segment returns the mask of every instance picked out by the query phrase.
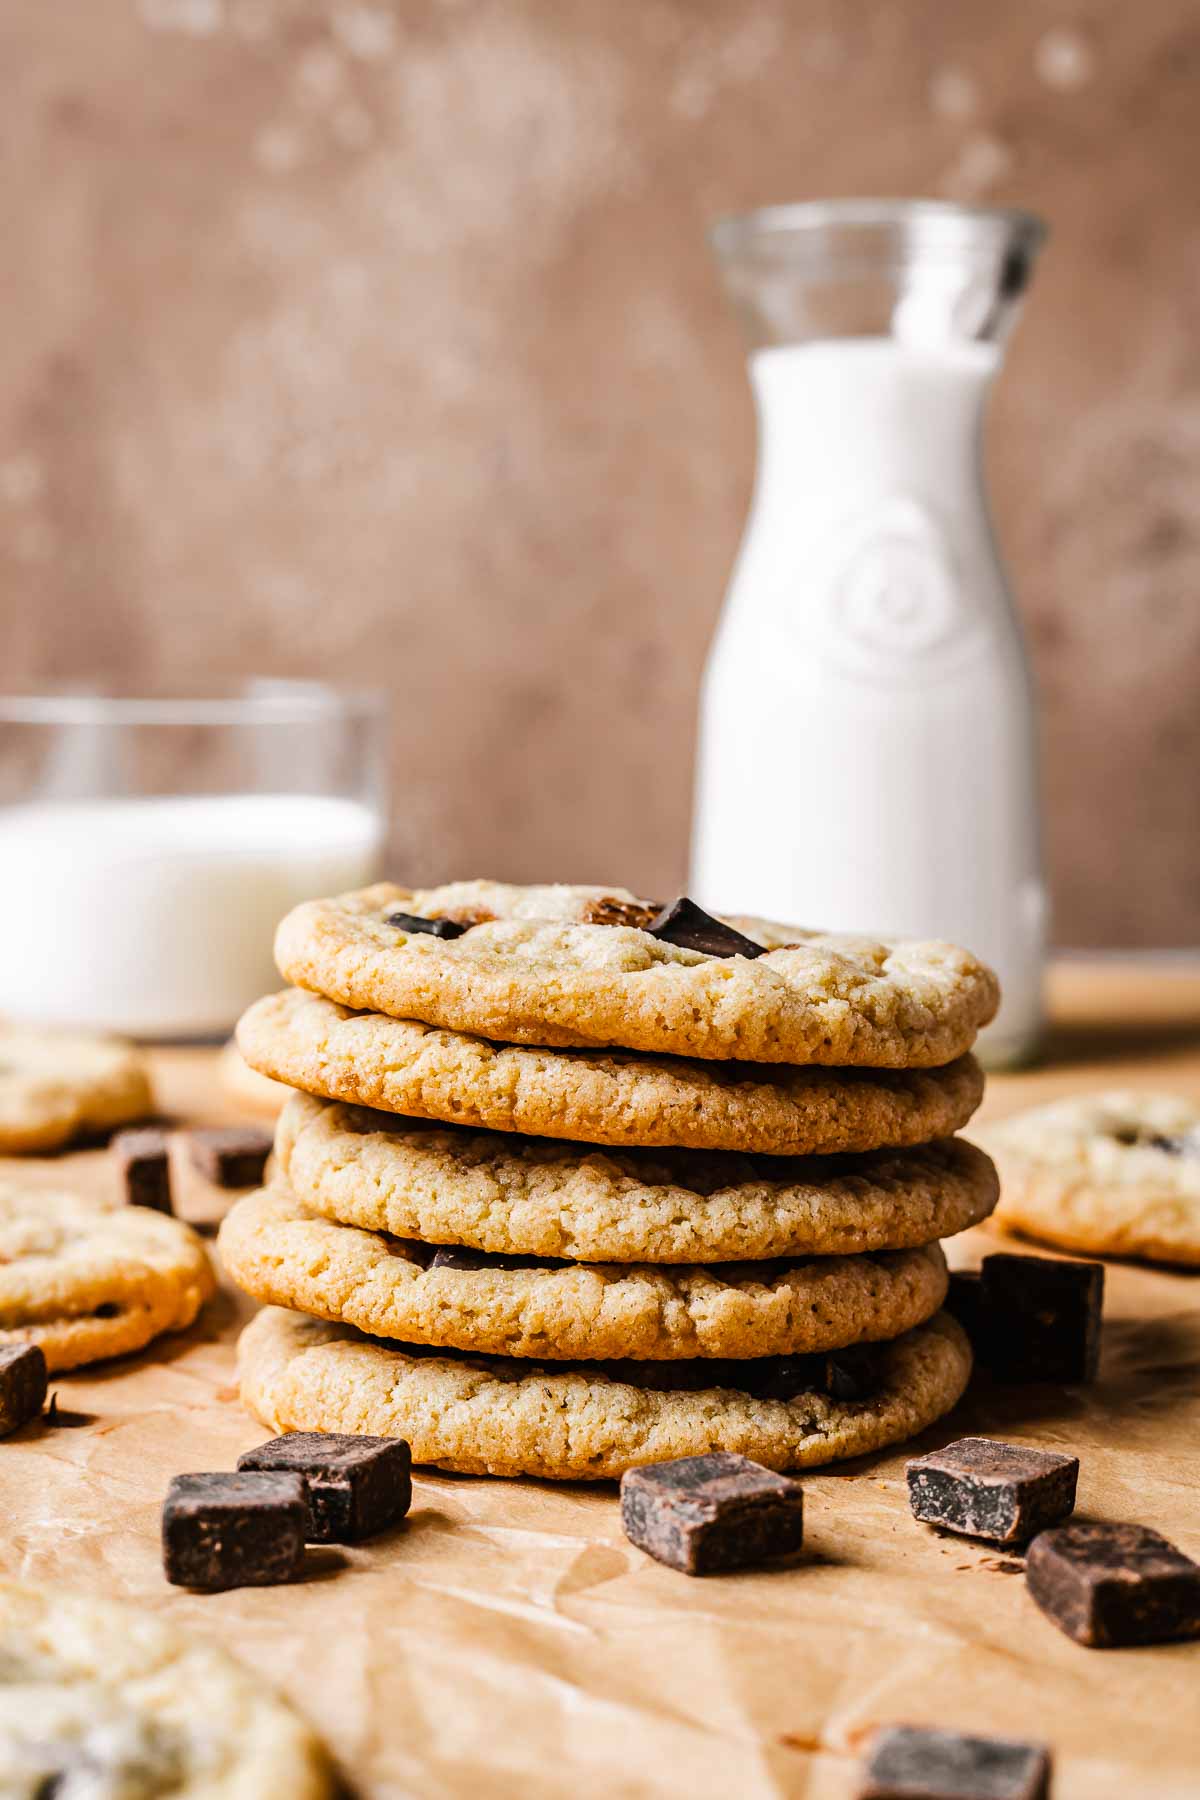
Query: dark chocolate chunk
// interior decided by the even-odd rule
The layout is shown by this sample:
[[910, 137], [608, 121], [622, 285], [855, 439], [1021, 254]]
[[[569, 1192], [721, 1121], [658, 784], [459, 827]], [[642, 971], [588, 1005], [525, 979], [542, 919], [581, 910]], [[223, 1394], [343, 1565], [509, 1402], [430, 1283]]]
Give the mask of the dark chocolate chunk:
[[875, 1345], [865, 1344], [845, 1348], [827, 1353], [824, 1357], [823, 1391], [837, 1401], [852, 1402], [868, 1398], [876, 1392], [880, 1384], [879, 1352]]
[[1079, 1467], [1077, 1458], [970, 1436], [906, 1464], [910, 1502], [914, 1517], [951, 1531], [1004, 1544], [1024, 1542], [1046, 1528], [1068, 1517], [1074, 1509]]
[[1078, 1521], [1041, 1533], [1030, 1546], [1026, 1566], [1027, 1589], [1044, 1613], [1076, 1642], [1095, 1647], [1138, 1645], [1200, 1636], [1200, 1566], [1155, 1531], [1135, 1524]]
[[144, 1207], [169, 1215], [173, 1214], [168, 1134], [160, 1128], [151, 1127], [117, 1132], [109, 1144], [124, 1185], [127, 1203]]
[[1155, 1134], [1148, 1140], [1150, 1145], [1173, 1156], [1186, 1157], [1200, 1157], [1200, 1131], [1193, 1130], [1187, 1133], [1176, 1135], [1167, 1135]]
[[1058, 1260], [1005, 1253], [985, 1256], [981, 1268], [984, 1356], [989, 1371], [998, 1382], [1083, 1382], [1095, 1379], [1099, 1357], [1104, 1271], [1101, 1263]]
[[427, 918], [398, 911], [387, 915], [384, 923], [398, 927], [411, 934], [422, 934], [445, 940], [457, 939], [471, 927], [467, 924], [450, 918]]
[[878, 1364], [869, 1345], [848, 1350], [803, 1355], [741, 1359], [705, 1358], [658, 1360], [609, 1360], [593, 1366], [612, 1380], [655, 1391], [702, 1391], [717, 1388], [733, 1389], [764, 1399], [786, 1402], [802, 1393], [826, 1394], [843, 1401], [864, 1398], [878, 1388]]
[[564, 1259], [517, 1253], [484, 1252], [465, 1246], [441, 1246], [435, 1251], [427, 1265], [430, 1269], [442, 1268], [465, 1271], [477, 1271], [487, 1269], [513, 1270], [543, 1267], [550, 1268], [568, 1266]]
[[760, 1368], [757, 1361], [742, 1362], [729, 1359], [680, 1359], [659, 1360], [643, 1359], [610, 1360], [593, 1365], [606, 1378], [644, 1390], [678, 1392], [694, 1392], [720, 1388], [737, 1388], [750, 1392], [749, 1384]]
[[256, 1186], [262, 1182], [273, 1144], [273, 1136], [268, 1128], [250, 1125], [230, 1127], [194, 1128], [188, 1134], [189, 1153], [194, 1167], [210, 1181], [219, 1187], [232, 1189]]
[[1050, 1755], [1043, 1745], [1005, 1738], [975, 1736], [925, 1727], [900, 1725], [882, 1728], [873, 1738], [860, 1778], [857, 1800], [1045, 1800], [1049, 1793]]
[[36, 1344], [16, 1343], [0, 1348], [0, 1436], [5, 1436], [27, 1423], [41, 1412], [47, 1393], [47, 1367], [43, 1350]]
[[665, 909], [645, 928], [649, 935], [679, 947], [722, 958], [737, 956], [756, 958], [767, 953], [764, 947], [704, 911], [684, 895]]
[[803, 1495], [799, 1483], [775, 1473], [742, 1456], [728, 1453], [713, 1453], [632, 1469], [622, 1477], [620, 1491], [622, 1525], [629, 1540], [658, 1560], [686, 1574], [701, 1575], [739, 1568], [798, 1550], [803, 1537]]
[[819, 1354], [812, 1354], [747, 1360], [739, 1381], [730, 1385], [742, 1386], [758, 1398], [786, 1402], [800, 1393], [820, 1391], [825, 1375], [824, 1360]]
[[978, 1356], [982, 1356], [984, 1347], [984, 1315], [982, 1277], [980, 1271], [955, 1271], [950, 1272], [948, 1290], [942, 1305], [962, 1326]]
[[238, 1470], [289, 1472], [301, 1476], [305, 1486], [308, 1512], [306, 1534], [309, 1542], [351, 1543], [372, 1536], [402, 1519], [411, 1505], [411, 1458], [409, 1445], [402, 1439], [314, 1432], [286, 1434], [243, 1454], [238, 1460]]
[[844, 1403], [861, 1400], [876, 1392], [879, 1384], [879, 1358], [874, 1345], [859, 1345], [825, 1353], [748, 1360], [727, 1385], [740, 1386], [760, 1398], [787, 1401], [803, 1392], [822, 1393]]
[[283, 1583], [295, 1579], [302, 1569], [308, 1514], [304, 1482], [297, 1473], [255, 1472], [186, 1474], [173, 1478], [162, 1511], [162, 1542], [165, 1575], [172, 1584], [204, 1591]]
[[1179, 1134], [1166, 1134], [1153, 1132], [1143, 1127], [1129, 1126], [1116, 1129], [1108, 1134], [1112, 1140], [1124, 1147], [1154, 1148], [1173, 1156], [1200, 1156], [1200, 1129], [1195, 1128]]

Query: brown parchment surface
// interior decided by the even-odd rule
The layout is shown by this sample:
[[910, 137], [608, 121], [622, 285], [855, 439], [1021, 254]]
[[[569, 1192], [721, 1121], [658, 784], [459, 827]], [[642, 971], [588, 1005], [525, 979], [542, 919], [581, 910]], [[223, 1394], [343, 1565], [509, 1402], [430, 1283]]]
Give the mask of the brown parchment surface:
[[[1101, 1381], [1093, 1388], [974, 1389], [951, 1418], [906, 1449], [806, 1476], [807, 1552], [787, 1569], [694, 1581], [648, 1561], [622, 1537], [614, 1486], [560, 1486], [416, 1473], [412, 1514], [401, 1527], [363, 1547], [310, 1552], [312, 1575], [297, 1586], [196, 1597], [167, 1587], [159, 1565], [159, 1504], [172, 1473], [226, 1467], [264, 1435], [235, 1397], [233, 1342], [251, 1307], [225, 1290], [195, 1328], [142, 1356], [52, 1381], [64, 1422], [31, 1426], [0, 1444], [0, 1559], [6, 1574], [142, 1604], [222, 1643], [285, 1692], [325, 1735], [353, 1792], [366, 1796], [713, 1795], [841, 1800], [854, 1792], [857, 1754], [877, 1723], [915, 1720], [1044, 1739], [1055, 1748], [1055, 1800], [1192, 1800], [1200, 1794], [1200, 1643], [1107, 1653], [1077, 1648], [1036, 1611], [1013, 1556], [918, 1526], [908, 1513], [903, 1472], [906, 1455], [968, 1432], [992, 1433], [1081, 1455], [1080, 1513], [1149, 1523], [1200, 1558], [1200, 1277], [1110, 1264]], [[1200, 975], [1059, 971], [1057, 1057], [1043, 1072], [993, 1081], [987, 1110], [995, 1116], [1047, 1094], [1120, 1082], [1200, 1092]], [[215, 1088], [208, 1054], [171, 1052], [157, 1058], [163, 1103], [191, 1116], [236, 1116]], [[103, 1152], [20, 1163], [22, 1179], [113, 1190]], [[210, 1219], [226, 1201], [189, 1177], [181, 1210]], [[984, 1230], [956, 1240], [951, 1260], [969, 1266], [998, 1239]]]

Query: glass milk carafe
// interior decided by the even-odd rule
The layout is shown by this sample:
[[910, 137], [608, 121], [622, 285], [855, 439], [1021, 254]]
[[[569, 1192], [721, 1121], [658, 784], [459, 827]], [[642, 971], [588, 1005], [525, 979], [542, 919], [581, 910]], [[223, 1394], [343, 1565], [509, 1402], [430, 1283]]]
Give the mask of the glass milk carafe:
[[1040, 858], [1034, 707], [1021, 634], [993, 536], [980, 465], [982, 409], [1044, 229], [1032, 216], [930, 203], [846, 202], [769, 209], [722, 223], [713, 238], [729, 291], [748, 333], [761, 438], [751, 514], [703, 680], [691, 892], [709, 908], [855, 932], [948, 939], [966, 945], [998, 969], [1005, 993], [1000, 1017], [980, 1043], [992, 1064], [1019, 1061], [1033, 1051], [1039, 1031], [1046, 905]]

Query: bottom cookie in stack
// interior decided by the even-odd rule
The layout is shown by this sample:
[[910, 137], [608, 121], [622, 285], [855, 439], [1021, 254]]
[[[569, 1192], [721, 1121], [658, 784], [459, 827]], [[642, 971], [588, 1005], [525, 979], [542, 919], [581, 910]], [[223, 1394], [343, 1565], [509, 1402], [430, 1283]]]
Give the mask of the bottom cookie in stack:
[[406, 1437], [416, 1460], [456, 1470], [573, 1479], [615, 1478], [636, 1464], [719, 1449], [740, 1452], [778, 1470], [806, 1467], [878, 1449], [916, 1434], [956, 1402], [970, 1374], [970, 1350], [957, 1324], [938, 1313], [948, 1282], [938, 1239], [986, 1216], [996, 1201], [995, 1175], [983, 1154], [959, 1141], [850, 1157], [757, 1157], [690, 1151], [615, 1150], [427, 1124], [299, 1096], [290, 1101], [278, 1134], [278, 1185], [239, 1203], [224, 1224], [219, 1247], [232, 1278], [271, 1306], [243, 1336], [242, 1394], [253, 1413], [276, 1430], [355, 1431]]
[[[917, 1434], [956, 1404], [970, 1378], [971, 1354], [962, 1328], [945, 1314], [879, 1347], [869, 1396], [845, 1400], [815, 1385], [818, 1375], [786, 1370], [791, 1358], [750, 1359], [735, 1371], [722, 1360], [715, 1374], [704, 1362], [551, 1364], [389, 1344], [348, 1327], [268, 1307], [245, 1329], [238, 1349], [242, 1398], [255, 1417], [274, 1431], [315, 1430], [401, 1436], [410, 1443], [414, 1461], [457, 1472], [572, 1480], [616, 1479], [630, 1467], [718, 1450], [740, 1453], [773, 1470], [801, 1469], [876, 1451]], [[836, 1383], [836, 1359], [829, 1358], [823, 1382]], [[792, 1378], [808, 1383], [783, 1398]]]

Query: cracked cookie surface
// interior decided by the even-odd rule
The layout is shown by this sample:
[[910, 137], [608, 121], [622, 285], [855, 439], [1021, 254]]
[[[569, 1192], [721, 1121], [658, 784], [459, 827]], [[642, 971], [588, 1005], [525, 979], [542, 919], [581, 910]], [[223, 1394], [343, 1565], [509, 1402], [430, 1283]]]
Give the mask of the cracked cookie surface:
[[802, 1393], [789, 1400], [770, 1400], [730, 1387], [667, 1389], [636, 1385], [594, 1366], [520, 1364], [444, 1353], [419, 1355], [378, 1343], [353, 1329], [266, 1307], [243, 1332], [238, 1353], [242, 1399], [257, 1419], [273, 1431], [316, 1430], [400, 1436], [409, 1441], [415, 1462], [463, 1472], [583, 1480], [616, 1479], [629, 1467], [717, 1450], [740, 1453], [778, 1471], [812, 1467], [877, 1450], [916, 1435], [953, 1406], [964, 1391], [971, 1369], [971, 1351], [961, 1327], [944, 1313], [885, 1345], [879, 1354], [879, 1386], [870, 1399], [842, 1402], [822, 1393]]
[[138, 1206], [106, 1208], [68, 1192], [0, 1183], [0, 1344], [27, 1342], [40, 1344], [52, 1372], [139, 1350], [160, 1334], [189, 1327], [216, 1284], [204, 1243], [185, 1223]]
[[[997, 1009], [999, 989], [994, 974], [963, 948], [936, 941], [883, 942], [742, 918], [727, 921], [766, 949], [763, 955], [712, 955], [664, 941], [647, 930], [654, 908], [623, 888], [559, 886], [519, 887], [478, 879], [420, 891], [387, 884], [297, 907], [280, 923], [275, 960], [288, 981], [351, 1006], [508, 1042], [550, 1046], [615, 1046], [702, 1058], [778, 1063], [911, 1068], [942, 1066], [963, 1054]], [[448, 939], [388, 922], [394, 916], [449, 921], [460, 929]]]
[[822, 1154], [915, 1144], [950, 1135], [970, 1118], [982, 1096], [983, 1073], [970, 1055], [939, 1071], [841, 1071], [734, 1063], [722, 1064], [615, 1050], [561, 1050], [497, 1044], [476, 1036], [373, 1013], [358, 1013], [320, 996], [293, 989], [255, 1002], [238, 1026], [238, 1042], [245, 1060], [261, 1073], [311, 1093], [397, 1113], [496, 1130], [606, 1144], [737, 1150], [775, 1155]]
[[925, 1321], [942, 1305], [948, 1282], [940, 1246], [863, 1256], [708, 1265], [498, 1263], [332, 1222], [312, 1213], [284, 1188], [275, 1187], [240, 1200], [222, 1225], [218, 1250], [230, 1278], [257, 1299], [350, 1325], [377, 1337], [478, 1352], [554, 1360], [738, 1358], [796, 1355], [891, 1338]]
[[805, 1255], [840, 1255], [915, 1247], [948, 1237], [988, 1217], [998, 1197], [995, 1170], [983, 1151], [961, 1139], [852, 1157], [794, 1158], [683, 1150], [615, 1149], [437, 1125], [296, 1094], [287, 1104], [276, 1130], [276, 1166], [301, 1201], [334, 1221], [437, 1244], [463, 1244], [488, 1252], [551, 1256], [583, 1261], [682, 1263]]
[[997, 1222], [1059, 1247], [1094, 1254], [1145, 1258], [1187, 1266], [1200, 1266], [1200, 1103], [1177, 1095], [1131, 1090], [1117, 1090], [1065, 1098], [1015, 1115], [979, 1131], [978, 1139], [996, 1159], [1003, 1182]]

